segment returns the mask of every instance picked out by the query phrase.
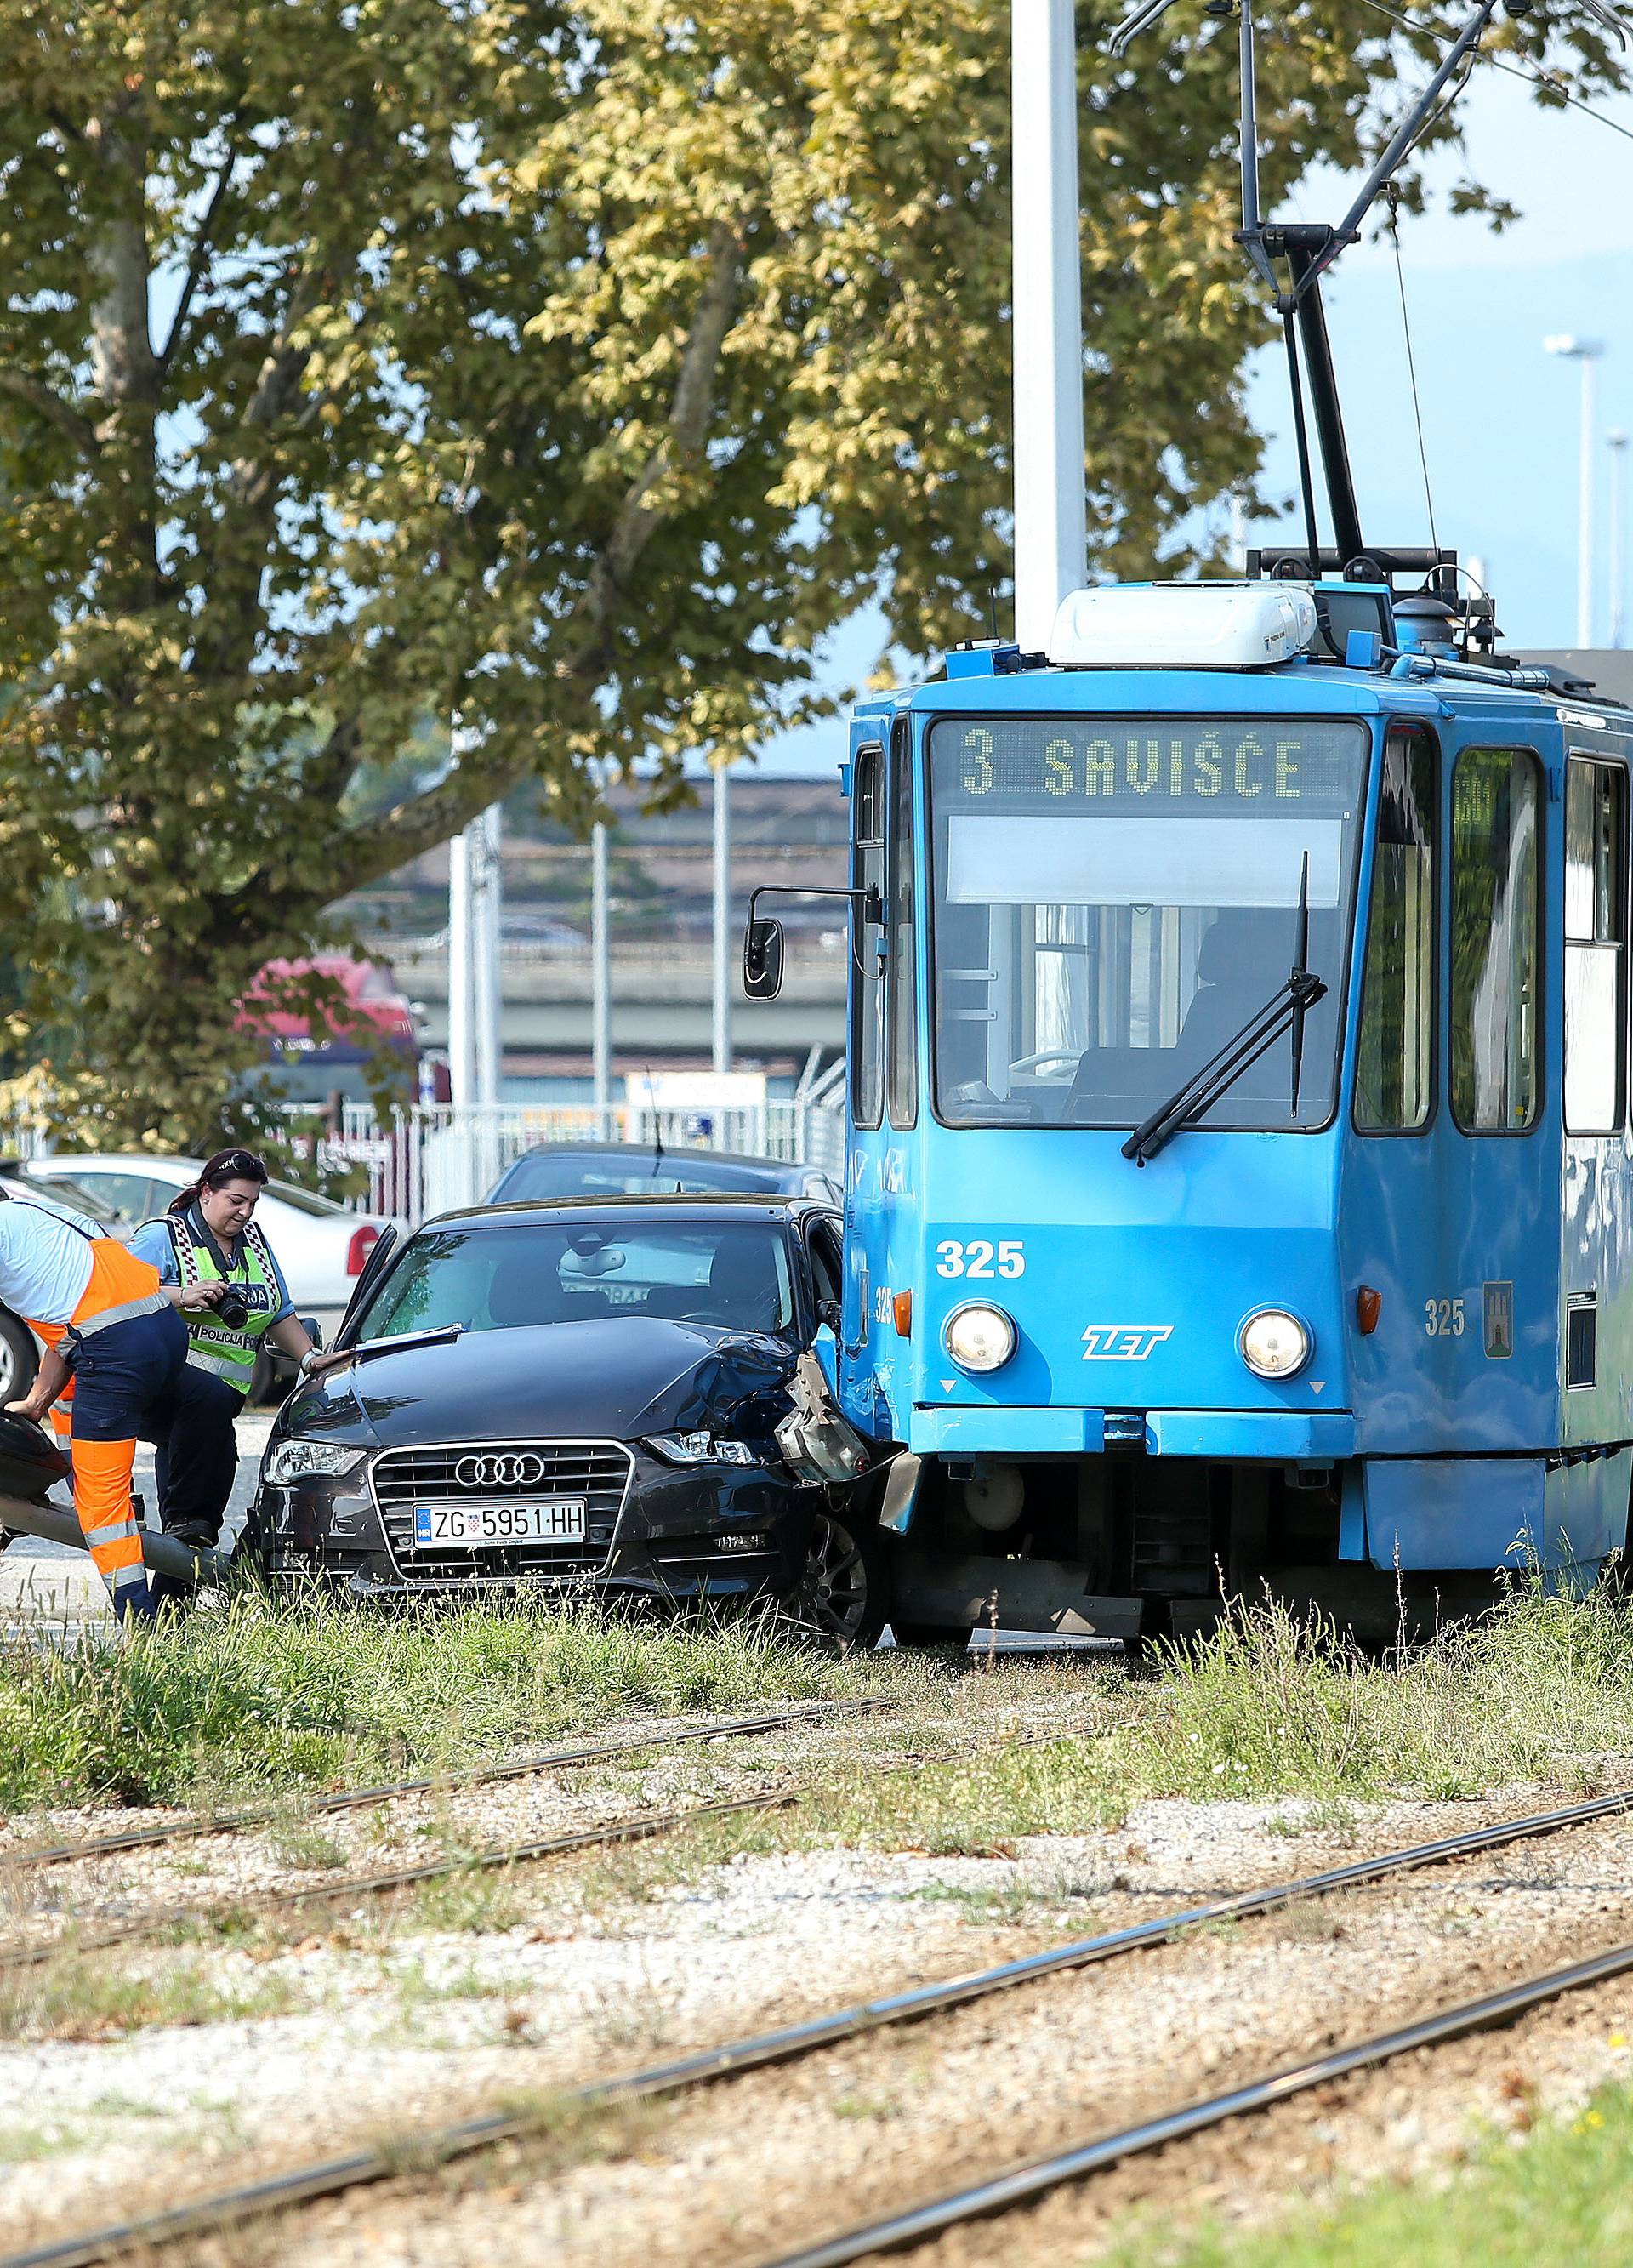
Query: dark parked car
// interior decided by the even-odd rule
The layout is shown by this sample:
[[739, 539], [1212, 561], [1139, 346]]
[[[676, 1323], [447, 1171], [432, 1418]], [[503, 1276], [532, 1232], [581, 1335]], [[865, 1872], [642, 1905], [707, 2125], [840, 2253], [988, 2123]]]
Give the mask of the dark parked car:
[[691, 1195], [478, 1208], [435, 1219], [395, 1249], [384, 1240], [336, 1338], [357, 1358], [297, 1392], [276, 1422], [263, 1465], [253, 1531], [271, 1570], [323, 1575], [361, 1594], [460, 1592], [528, 1580], [587, 1579], [599, 1591], [679, 1602], [774, 1597], [830, 1641], [872, 1644], [882, 1620], [877, 1494], [868, 1483], [802, 1480], [786, 1463], [774, 1431], [790, 1411], [794, 1368], [821, 1323], [838, 1320], [841, 1222], [833, 1208], [802, 1200]]
[[584, 1143], [542, 1145], [523, 1154], [505, 1169], [487, 1196], [488, 1204], [587, 1197], [640, 1196], [717, 1191], [806, 1197], [835, 1205], [842, 1204], [842, 1190], [831, 1175], [812, 1166], [703, 1149], [660, 1149], [650, 1145]]

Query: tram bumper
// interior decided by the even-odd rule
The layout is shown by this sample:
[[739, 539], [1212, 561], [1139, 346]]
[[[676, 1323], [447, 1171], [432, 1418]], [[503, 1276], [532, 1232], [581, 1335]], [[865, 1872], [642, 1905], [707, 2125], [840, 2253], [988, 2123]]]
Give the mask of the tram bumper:
[[1037, 1456], [1052, 1457], [1101, 1454], [1108, 1446], [1144, 1450], [1147, 1454], [1217, 1461], [1289, 1463], [1342, 1461], [1355, 1454], [1355, 1418], [1350, 1411], [1182, 1410], [1132, 1411], [1053, 1407], [916, 1407], [910, 1415], [908, 1446], [915, 1454], [949, 1457]]

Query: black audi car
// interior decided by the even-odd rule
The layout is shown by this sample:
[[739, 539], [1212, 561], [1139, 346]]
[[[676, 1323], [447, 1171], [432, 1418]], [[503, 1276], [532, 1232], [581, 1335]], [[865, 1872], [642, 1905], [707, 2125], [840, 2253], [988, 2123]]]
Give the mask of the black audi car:
[[877, 1526], [867, 1484], [802, 1479], [783, 1458], [775, 1430], [790, 1413], [795, 1366], [821, 1326], [838, 1322], [841, 1219], [833, 1207], [806, 1200], [696, 1194], [486, 1206], [434, 1219], [398, 1246], [381, 1241], [335, 1340], [354, 1358], [298, 1390], [282, 1410], [268, 1444], [250, 1533], [269, 1571], [327, 1577], [358, 1594], [460, 1594], [524, 1580], [590, 1580], [599, 1591], [681, 1602], [771, 1596], [828, 1639], [871, 1643], [880, 1622]]

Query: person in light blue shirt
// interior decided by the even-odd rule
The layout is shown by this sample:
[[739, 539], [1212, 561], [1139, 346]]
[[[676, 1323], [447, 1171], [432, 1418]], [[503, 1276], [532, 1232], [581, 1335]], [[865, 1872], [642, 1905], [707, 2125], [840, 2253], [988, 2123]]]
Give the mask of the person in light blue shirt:
[[164, 1216], [143, 1225], [131, 1242], [131, 1251], [158, 1270], [161, 1284], [205, 1291], [214, 1303], [190, 1313], [187, 1362], [204, 1384], [199, 1422], [156, 1459], [161, 1522], [166, 1531], [195, 1546], [216, 1543], [238, 1467], [235, 1419], [249, 1391], [263, 1337], [300, 1360], [303, 1374], [310, 1372], [317, 1350], [294, 1310], [285, 1279], [264, 1235], [251, 1216], [268, 1174], [264, 1162], [252, 1152], [234, 1147], [210, 1159], [195, 1183], [180, 1192]]

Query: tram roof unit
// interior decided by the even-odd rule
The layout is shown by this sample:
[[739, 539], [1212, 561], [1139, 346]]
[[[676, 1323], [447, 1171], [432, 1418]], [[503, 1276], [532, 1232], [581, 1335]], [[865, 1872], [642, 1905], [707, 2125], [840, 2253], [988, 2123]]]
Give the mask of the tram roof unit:
[[[1024, 655], [1011, 641], [982, 640], [948, 652], [945, 677], [857, 705], [857, 723], [910, 708], [921, 713], [969, 711], [1237, 715], [1285, 703], [1313, 716], [1421, 716], [1427, 721], [1450, 713], [1563, 716], [1604, 729], [1633, 728], [1629, 709], [1557, 669], [1468, 656], [1437, 622], [1427, 637], [1387, 584], [1297, 584], [1268, 579], [1252, 582], [1113, 585], [1071, 594], [1063, 604], [1049, 655]], [[1245, 602], [1262, 601], [1269, 619], [1292, 601], [1302, 602], [1299, 647], [1270, 661], [1239, 657], [1258, 652], [1259, 630], [1245, 617]], [[1129, 626], [1126, 658], [1119, 659], [1112, 638], [1073, 637], [1094, 602], [1108, 599], [1107, 622]], [[1222, 634], [1209, 612], [1235, 618]], [[1356, 609], [1378, 629], [1355, 630]]]

